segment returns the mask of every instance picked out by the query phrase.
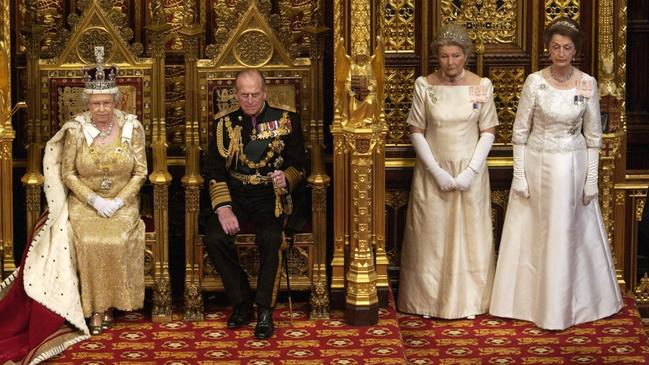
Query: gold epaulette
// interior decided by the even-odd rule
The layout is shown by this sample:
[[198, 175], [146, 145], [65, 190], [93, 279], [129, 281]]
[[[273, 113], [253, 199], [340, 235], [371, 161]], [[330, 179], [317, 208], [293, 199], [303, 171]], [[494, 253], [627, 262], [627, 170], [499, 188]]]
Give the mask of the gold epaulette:
[[214, 120], [218, 120], [218, 119], [223, 117], [239, 109], [239, 105], [237, 104], [231, 107], [220, 111], [214, 116]]
[[267, 101], [268, 105], [273, 108], [288, 111], [294, 113], [296, 113], [296, 109], [294, 106], [290, 106], [290, 105], [273, 102]]

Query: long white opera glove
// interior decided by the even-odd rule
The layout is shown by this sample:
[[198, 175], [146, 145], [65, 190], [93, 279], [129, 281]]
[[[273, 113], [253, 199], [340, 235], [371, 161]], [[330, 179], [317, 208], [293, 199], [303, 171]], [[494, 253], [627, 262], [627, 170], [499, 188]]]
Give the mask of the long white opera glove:
[[513, 177], [511, 189], [518, 195], [524, 198], [529, 198], [529, 189], [525, 174], [525, 153], [526, 145], [513, 144]]
[[110, 218], [116, 211], [112, 201], [101, 197], [97, 195], [92, 195], [88, 202], [94, 207], [99, 215], [104, 218]]
[[472, 181], [477, 175], [479, 170], [485, 162], [496, 136], [492, 133], [485, 132], [481, 134], [480, 138], [476, 146], [471, 160], [468, 165], [455, 179], [456, 187], [461, 191], [467, 191]]
[[599, 152], [599, 148], [587, 148], [587, 171], [584, 189], [583, 201], [586, 206], [594, 199], [598, 197], [598, 174]]
[[441, 168], [435, 159], [423, 134], [421, 133], [411, 133], [410, 138], [413, 146], [417, 154], [424, 164], [426, 168], [433, 176], [437, 184], [442, 191], [452, 191], [455, 187], [455, 181], [451, 175], [445, 170]]

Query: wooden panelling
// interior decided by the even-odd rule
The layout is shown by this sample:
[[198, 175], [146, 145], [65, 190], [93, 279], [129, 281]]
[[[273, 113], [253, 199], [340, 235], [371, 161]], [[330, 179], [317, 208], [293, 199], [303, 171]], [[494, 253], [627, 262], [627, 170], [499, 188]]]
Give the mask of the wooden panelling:
[[647, 66], [649, 58], [649, 2], [645, 0], [628, 0], [627, 52], [627, 72], [626, 95], [627, 123], [628, 140], [627, 153], [627, 169], [635, 170], [642, 169], [649, 169], [649, 77], [647, 77]]

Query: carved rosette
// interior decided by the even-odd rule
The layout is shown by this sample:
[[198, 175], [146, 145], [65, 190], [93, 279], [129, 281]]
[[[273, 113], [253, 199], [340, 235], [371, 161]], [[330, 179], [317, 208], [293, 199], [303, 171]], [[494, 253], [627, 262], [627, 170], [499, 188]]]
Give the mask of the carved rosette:
[[273, 56], [273, 46], [268, 36], [263, 31], [255, 29], [251, 29], [242, 33], [234, 49], [234, 56], [240, 63], [250, 67], [259, 67], [270, 61]]

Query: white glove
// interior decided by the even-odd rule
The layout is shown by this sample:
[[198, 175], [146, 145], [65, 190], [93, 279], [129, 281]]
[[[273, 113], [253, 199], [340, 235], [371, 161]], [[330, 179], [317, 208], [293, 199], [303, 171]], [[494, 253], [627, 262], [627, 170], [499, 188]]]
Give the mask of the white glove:
[[529, 192], [528, 183], [526, 179], [525, 172], [525, 152], [526, 146], [514, 144], [513, 147], [513, 177], [511, 189], [518, 195], [524, 198], [529, 198]]
[[599, 152], [599, 148], [587, 148], [587, 171], [585, 183], [584, 188], [583, 203], [587, 205], [594, 199], [598, 197], [598, 172]]
[[468, 165], [455, 179], [456, 187], [461, 191], [467, 191], [472, 181], [482, 167], [486, 160], [492, 145], [495, 138], [495, 134], [486, 132], [481, 134], [480, 138], [476, 146], [471, 160]]
[[111, 200], [106, 199], [101, 197], [97, 195], [93, 195], [89, 200], [89, 202], [96, 210], [99, 215], [104, 218], [108, 218], [112, 216], [116, 211]]
[[411, 133], [410, 138], [413, 146], [417, 154], [424, 164], [426, 168], [433, 176], [437, 184], [442, 191], [452, 191], [455, 187], [455, 181], [451, 175], [445, 170], [441, 168], [435, 159], [423, 134], [418, 132], [416, 133]]
[[120, 198], [116, 198], [111, 200], [110, 201], [112, 205], [112, 209], [113, 207], [115, 212], [116, 212], [124, 206], [124, 201]]

